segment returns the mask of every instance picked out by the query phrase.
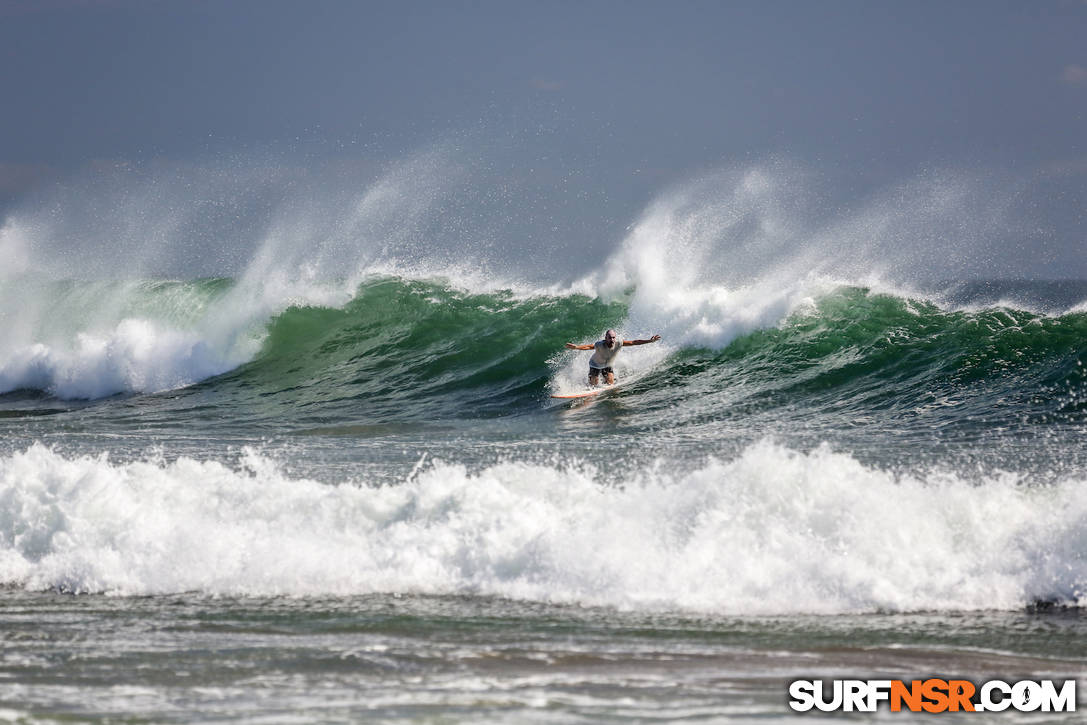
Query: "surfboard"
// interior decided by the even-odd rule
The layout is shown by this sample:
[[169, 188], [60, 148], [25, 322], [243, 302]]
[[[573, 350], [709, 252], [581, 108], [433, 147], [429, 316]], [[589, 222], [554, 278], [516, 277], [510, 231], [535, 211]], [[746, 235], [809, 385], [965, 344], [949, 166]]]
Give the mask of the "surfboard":
[[604, 392], [618, 388], [619, 384], [617, 383], [612, 385], [602, 385], [593, 389], [571, 394], [551, 395], [550, 397], [554, 399], [576, 399], [592, 397], [600, 394]]

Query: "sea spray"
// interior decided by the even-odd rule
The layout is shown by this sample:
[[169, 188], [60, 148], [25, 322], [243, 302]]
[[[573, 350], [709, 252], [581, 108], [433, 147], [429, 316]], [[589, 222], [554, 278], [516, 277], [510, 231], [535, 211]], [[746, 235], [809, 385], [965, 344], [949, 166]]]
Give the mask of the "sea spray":
[[[40, 390], [61, 398], [99, 398], [121, 392], [155, 392], [183, 387], [231, 369], [249, 359], [258, 350], [264, 327], [222, 305], [231, 285], [227, 280], [80, 282], [20, 280], [9, 282], [0, 293], [0, 300], [11, 302], [17, 323], [0, 342], [0, 393], [20, 389]], [[234, 324], [223, 325], [227, 313]]]
[[573, 288], [608, 296], [634, 289], [629, 313], [632, 326], [657, 330], [672, 344], [721, 348], [740, 335], [778, 324], [794, 311], [840, 286], [863, 286], [898, 296], [933, 299], [949, 280], [1008, 274], [1008, 265], [996, 242], [1008, 229], [1008, 192], [1000, 183], [960, 173], [929, 172], [890, 189], [876, 190], [868, 199], [849, 208], [827, 208], [829, 198], [809, 170], [781, 159], [750, 166], [717, 170], [666, 188], [648, 205], [601, 270], [594, 270]]
[[[453, 280], [462, 287], [494, 290], [519, 286], [499, 278], [496, 265], [483, 264], [487, 244], [472, 224], [474, 191], [449, 144], [436, 144], [394, 163], [355, 187], [343, 180], [329, 187], [329, 178], [303, 184], [285, 168], [261, 163], [249, 167], [189, 166], [159, 171], [124, 165], [104, 170], [92, 181], [77, 178], [53, 191], [45, 208], [32, 208], [9, 215], [0, 229], [0, 248], [7, 262], [0, 272], [0, 317], [6, 324], [0, 343], [0, 393], [21, 388], [39, 389], [61, 398], [96, 398], [119, 393], [150, 393], [186, 386], [232, 369], [252, 359], [271, 319], [291, 306], [341, 307], [353, 299], [360, 283], [388, 270], [407, 278]], [[177, 279], [176, 288], [200, 289], [200, 278], [228, 281], [205, 299], [164, 305], [167, 294], [147, 295], [142, 292]]]
[[805, 454], [763, 440], [730, 461], [713, 461], [685, 475], [671, 475], [663, 461], [619, 482], [594, 465], [546, 466], [512, 462], [475, 469], [437, 461], [400, 485], [371, 488], [361, 479], [332, 486], [287, 476], [273, 460], [249, 450], [239, 467], [185, 458], [115, 464], [103, 455], [67, 457], [38, 445], [0, 460], [0, 580], [27, 588], [137, 595], [194, 591], [209, 594], [306, 595], [386, 592], [483, 595], [636, 609], [683, 609], [722, 614], [1012, 609], [1043, 600], [1077, 605], [1087, 584], [1087, 505], [1080, 494], [1082, 479], [1037, 488], [1013, 474], [991, 473], [978, 483], [949, 472], [894, 474], [863, 466], [849, 456], [821, 448]]

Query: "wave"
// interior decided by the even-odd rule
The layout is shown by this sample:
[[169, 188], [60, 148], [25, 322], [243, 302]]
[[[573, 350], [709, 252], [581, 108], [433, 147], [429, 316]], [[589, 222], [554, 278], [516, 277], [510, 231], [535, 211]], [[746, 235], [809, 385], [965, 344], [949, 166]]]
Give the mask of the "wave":
[[844, 288], [812, 302], [810, 307], [790, 315], [781, 325], [739, 337], [718, 353], [701, 356], [703, 366], [710, 365], [719, 374], [726, 370], [739, 382], [775, 388], [800, 400], [833, 396], [859, 410], [874, 410], [887, 405], [918, 409], [935, 403], [984, 397], [993, 414], [1007, 414], [1001, 408], [1015, 399], [1023, 401], [1048, 393], [1056, 395], [1081, 390], [1085, 381], [1083, 364], [1087, 359], [1087, 316], [1078, 311], [1052, 316], [1000, 306], [969, 310], [948, 310], [932, 302], [877, 293], [861, 288]]
[[[573, 293], [471, 292], [443, 282], [376, 276], [362, 283], [344, 306], [290, 305], [264, 319], [238, 307], [238, 288], [231, 280], [124, 284], [65, 283], [46, 288], [55, 298], [37, 331], [50, 341], [8, 348], [0, 367], [0, 392], [29, 387], [62, 398], [169, 390], [197, 383], [231, 401], [241, 416], [280, 415], [287, 409], [378, 421], [468, 418], [541, 412], [545, 393], [584, 385], [586, 355], [563, 350], [564, 342], [593, 340], [610, 326], [633, 338], [661, 332], [662, 344], [625, 350], [615, 366], [632, 396], [648, 390], [666, 391], [667, 400], [646, 401], [646, 416], [665, 406], [675, 422], [727, 410], [754, 413], [785, 407], [808, 414], [942, 426], [950, 420], [1084, 422], [1087, 313], [1075, 310], [1052, 315], [1004, 306], [949, 305], [857, 287], [831, 287], [781, 306], [781, 294], [766, 300], [749, 290], [736, 293], [718, 316], [674, 317], [658, 328], [632, 327], [639, 289], [610, 299]], [[729, 333], [706, 335], [710, 327]]]
[[363, 470], [356, 480], [327, 485], [286, 475], [274, 460], [249, 449], [239, 467], [187, 458], [114, 463], [105, 456], [68, 458], [38, 444], [0, 460], [0, 582], [29, 589], [133, 595], [196, 592], [218, 595], [338, 595], [380, 592], [482, 595], [629, 609], [675, 609], [732, 614], [1013, 609], [1041, 601], [1082, 606], [1087, 582], [1087, 507], [1079, 478], [1039, 487], [1011, 474], [989, 476], [981, 486], [951, 473], [896, 475], [863, 466], [854, 459], [823, 447], [805, 454], [762, 440], [731, 461], [712, 461], [683, 475], [651, 467], [620, 484], [607, 471], [584, 465], [557, 467], [511, 462], [471, 471], [460, 465], [433, 463], [396, 486], [369, 487]]
[[154, 392], [179, 388], [235, 368], [258, 351], [261, 337], [260, 310], [244, 311], [231, 303], [232, 284], [229, 280], [168, 281], [162, 280], [46, 282], [23, 277], [0, 284], [0, 308], [10, 322], [7, 335], [0, 343], [0, 393], [20, 389], [39, 390], [60, 398], [100, 398], [119, 393]]
[[[188, 169], [181, 184], [150, 185], [148, 171], [113, 178], [104, 193], [78, 184], [43, 209], [10, 217], [0, 229], [0, 247], [14, 262], [0, 271], [0, 393], [28, 389], [66, 400], [153, 393], [189, 387], [224, 391], [251, 416], [258, 399], [287, 406], [367, 402], [360, 413], [373, 418], [466, 417], [539, 411], [544, 392], [583, 385], [584, 358], [561, 350], [564, 341], [591, 341], [613, 326], [628, 338], [662, 334], [663, 343], [623, 353], [619, 367], [625, 380], [652, 380], [682, 399], [728, 389], [758, 400], [788, 395], [813, 409], [850, 401], [922, 410], [967, 397], [978, 382], [999, 400], [1078, 395], [1082, 389], [1084, 284], [930, 283], [938, 273], [976, 280], [980, 271], [1008, 272], [1018, 261], [997, 249], [1009, 212], [974, 179], [937, 173], [878, 195], [852, 210], [827, 211], [811, 174], [782, 162], [718, 171], [668, 189], [651, 202], [617, 245], [596, 239], [584, 256], [555, 254], [547, 239], [534, 246], [499, 232], [510, 199], [487, 186], [496, 180], [447, 144], [411, 156], [358, 187], [329, 179], [298, 191], [252, 168], [230, 183], [211, 170]], [[201, 173], [246, 221], [242, 230], [217, 227], [235, 216], [206, 214]], [[139, 273], [177, 267], [181, 281], [141, 279]], [[86, 210], [111, 207], [97, 202], [114, 201], [119, 212], [104, 223]], [[86, 273], [105, 281], [70, 281]], [[993, 266], [969, 267], [970, 260], [988, 260]], [[196, 271], [220, 276], [190, 281]]]

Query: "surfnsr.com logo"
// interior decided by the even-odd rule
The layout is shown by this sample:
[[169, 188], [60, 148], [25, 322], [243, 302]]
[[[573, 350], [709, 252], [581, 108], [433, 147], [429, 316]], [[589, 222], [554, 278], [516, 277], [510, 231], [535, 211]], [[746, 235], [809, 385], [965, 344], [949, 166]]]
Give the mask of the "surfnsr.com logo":
[[902, 680], [796, 680], [789, 685], [790, 706], [794, 711], [805, 712], [815, 709], [822, 711], [874, 712], [885, 702], [893, 713], [901, 711], [937, 713], [948, 712], [998, 712], [1010, 709], [1022, 712], [1074, 712], [1076, 708], [1076, 680], [1024, 680], [1011, 683], [1000, 680], [990, 680], [978, 686], [967, 680], [931, 678], [906, 682]]

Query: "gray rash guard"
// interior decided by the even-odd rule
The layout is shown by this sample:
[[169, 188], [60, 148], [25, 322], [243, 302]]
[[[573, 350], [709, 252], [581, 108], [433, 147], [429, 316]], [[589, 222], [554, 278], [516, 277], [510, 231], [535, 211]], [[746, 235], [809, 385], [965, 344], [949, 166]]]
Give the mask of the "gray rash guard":
[[623, 346], [623, 340], [617, 338], [615, 344], [615, 348], [609, 348], [603, 339], [598, 341], [594, 344], [594, 353], [589, 361], [590, 368], [601, 369], [611, 367], [613, 361]]

